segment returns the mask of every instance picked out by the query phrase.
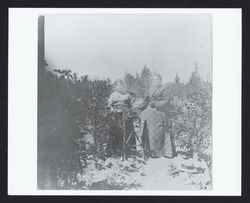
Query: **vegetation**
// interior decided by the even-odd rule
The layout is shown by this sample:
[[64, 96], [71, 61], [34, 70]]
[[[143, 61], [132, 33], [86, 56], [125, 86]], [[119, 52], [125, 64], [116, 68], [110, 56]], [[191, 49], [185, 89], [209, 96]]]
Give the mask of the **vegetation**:
[[[45, 63], [44, 67], [39, 69], [38, 88], [38, 187], [41, 189], [69, 189], [73, 188], [77, 189], [86, 188], [78, 178], [79, 174], [83, 174], [84, 170], [92, 166], [98, 171], [101, 167], [107, 167], [105, 161], [109, 156], [107, 145], [109, 141], [109, 134], [108, 132], [109, 124], [106, 113], [106, 103], [108, 98], [112, 91], [113, 86], [109, 79], [105, 80], [99, 79], [89, 80], [88, 75], [80, 76], [68, 70], [55, 69], [53, 73], [46, 70], [48, 65]], [[183, 84], [177, 73], [174, 81], [165, 85], [165, 97], [168, 102], [165, 112], [167, 116], [168, 126], [168, 130], [174, 139], [175, 147], [181, 152], [185, 153], [190, 157], [198, 153], [198, 159], [203, 159], [211, 170], [212, 164], [211, 150], [212, 142], [212, 87], [211, 83], [203, 81], [197, 69], [192, 72], [189, 83]], [[149, 68], [144, 66], [140, 74], [133, 75], [129, 73], [125, 73], [124, 80], [130, 93], [136, 98], [144, 98], [149, 90], [152, 73]], [[79, 141], [86, 133], [93, 135], [95, 143], [90, 150], [85, 148]]]

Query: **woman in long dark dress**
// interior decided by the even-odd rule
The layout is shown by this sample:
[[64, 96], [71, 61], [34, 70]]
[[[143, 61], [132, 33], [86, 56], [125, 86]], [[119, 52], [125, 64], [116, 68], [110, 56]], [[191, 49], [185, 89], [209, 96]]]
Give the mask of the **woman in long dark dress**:
[[115, 91], [111, 94], [108, 100], [108, 106], [113, 116], [110, 132], [112, 140], [112, 146], [113, 152], [117, 155], [121, 155], [124, 153], [123, 144], [123, 139], [124, 129], [125, 131], [125, 135], [126, 141], [129, 137], [129, 139], [126, 145], [126, 153], [130, 153], [136, 148], [130, 145], [136, 145], [136, 143], [135, 136], [130, 136], [133, 131], [134, 128], [132, 118], [130, 117], [131, 107], [132, 107], [131, 102], [131, 98], [130, 94], [126, 91], [125, 83], [121, 80], [117, 80], [115, 87]]
[[171, 158], [175, 156], [176, 153], [172, 138], [167, 131], [167, 122], [165, 112], [164, 114], [167, 103], [167, 100], [165, 99], [164, 90], [165, 89], [162, 85], [162, 80], [160, 75], [154, 74], [152, 79], [152, 83], [151, 88], [147, 97], [143, 104], [146, 108], [142, 113], [141, 118], [142, 124], [146, 119], [147, 123], [147, 128], [149, 140], [150, 156], [156, 158], [162, 156]]

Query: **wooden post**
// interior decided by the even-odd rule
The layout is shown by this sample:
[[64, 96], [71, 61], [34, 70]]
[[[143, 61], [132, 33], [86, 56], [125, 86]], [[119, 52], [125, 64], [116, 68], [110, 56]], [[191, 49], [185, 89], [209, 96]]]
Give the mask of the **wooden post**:
[[39, 71], [42, 67], [43, 69], [44, 63], [44, 59], [45, 61], [44, 54], [44, 16], [39, 16], [38, 21], [38, 69]]

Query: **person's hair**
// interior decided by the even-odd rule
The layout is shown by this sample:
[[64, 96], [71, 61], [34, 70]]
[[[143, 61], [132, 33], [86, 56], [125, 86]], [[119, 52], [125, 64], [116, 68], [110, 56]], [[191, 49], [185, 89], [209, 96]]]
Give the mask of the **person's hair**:
[[113, 85], [113, 90], [116, 90], [117, 84], [123, 84], [121, 85], [126, 86], [124, 81], [120, 79], [119, 79], [115, 81]]

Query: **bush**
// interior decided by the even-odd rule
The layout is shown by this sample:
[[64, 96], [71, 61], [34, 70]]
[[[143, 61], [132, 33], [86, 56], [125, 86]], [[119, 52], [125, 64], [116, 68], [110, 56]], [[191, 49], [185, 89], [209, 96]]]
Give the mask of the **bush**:
[[211, 169], [212, 159], [212, 106], [211, 85], [203, 82], [198, 85], [193, 85], [189, 84], [183, 85], [180, 93], [178, 88], [174, 88], [174, 92], [169, 97], [168, 107], [166, 109], [166, 113], [169, 126], [169, 130], [171, 134], [174, 138], [175, 144], [178, 149], [185, 152], [191, 156], [195, 153], [197, 153], [199, 157], [205, 161]]
[[[97, 80], [92, 81], [86, 76], [80, 78], [69, 70], [62, 70], [56, 69], [54, 74], [46, 70], [46, 67], [42, 67], [39, 71], [38, 80], [38, 187], [41, 189], [48, 189], [43, 182], [44, 178], [43, 171], [49, 171], [49, 176], [53, 178], [53, 183], [49, 184], [53, 189], [57, 189], [57, 180], [54, 178], [58, 168], [64, 168], [73, 173], [73, 172], [78, 170], [76, 161], [81, 159], [77, 159], [76, 152], [79, 151], [78, 139], [80, 138], [80, 132], [84, 129], [93, 134], [97, 146], [101, 145], [106, 139], [107, 119], [105, 118], [106, 108], [106, 101], [111, 92], [111, 84], [110, 80]], [[98, 152], [99, 148], [95, 150]]]

